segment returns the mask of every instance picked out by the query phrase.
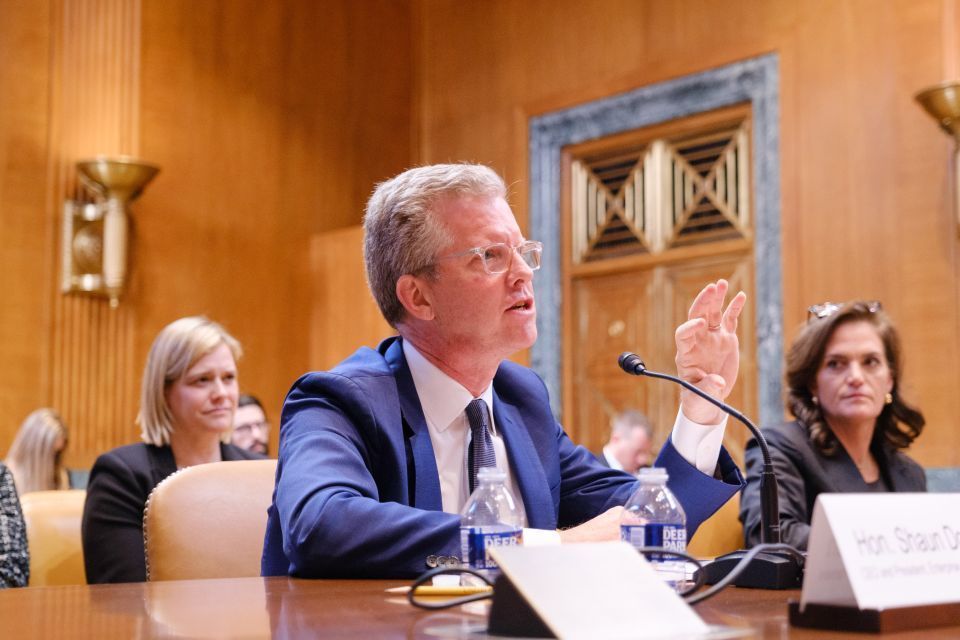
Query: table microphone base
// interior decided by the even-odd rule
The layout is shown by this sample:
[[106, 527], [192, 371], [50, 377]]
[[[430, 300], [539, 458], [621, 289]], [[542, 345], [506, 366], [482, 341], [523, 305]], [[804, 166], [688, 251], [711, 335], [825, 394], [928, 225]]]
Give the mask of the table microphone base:
[[[788, 553], [764, 552], [757, 555], [734, 581], [735, 586], [764, 589], [792, 589], [801, 587], [803, 575], [803, 564]], [[706, 584], [715, 584], [728, 575], [746, 554], [747, 550], [740, 550], [718, 557], [703, 568]]]

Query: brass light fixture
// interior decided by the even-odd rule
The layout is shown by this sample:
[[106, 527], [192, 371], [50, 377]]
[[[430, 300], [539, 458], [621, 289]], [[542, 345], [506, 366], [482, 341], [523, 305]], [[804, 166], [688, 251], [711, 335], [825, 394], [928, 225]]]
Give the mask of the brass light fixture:
[[76, 162], [76, 166], [81, 182], [95, 197], [95, 202], [87, 203], [68, 200], [64, 202], [63, 221], [63, 240], [62, 289], [63, 293], [78, 292], [109, 297], [111, 307], [116, 307], [124, 288], [128, 263], [128, 245], [129, 231], [128, 206], [142, 191], [158, 172], [160, 168], [129, 157], [99, 157], [89, 160]]
[[955, 218], [960, 226], [960, 194], [958, 190], [960, 186], [960, 82], [948, 82], [928, 88], [916, 94], [915, 98], [920, 104], [938, 123], [943, 130], [955, 140], [954, 153], [954, 173], [953, 188], [954, 210]]

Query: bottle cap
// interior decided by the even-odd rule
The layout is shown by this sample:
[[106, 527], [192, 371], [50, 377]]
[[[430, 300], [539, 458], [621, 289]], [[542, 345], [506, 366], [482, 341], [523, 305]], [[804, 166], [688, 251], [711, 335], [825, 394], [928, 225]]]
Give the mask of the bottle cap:
[[477, 479], [478, 483], [487, 482], [503, 482], [506, 478], [506, 473], [497, 468], [493, 467], [481, 467], [477, 473]]
[[649, 467], [647, 468], [641, 468], [638, 475], [641, 483], [658, 484], [665, 484], [669, 477], [666, 469], [659, 467]]

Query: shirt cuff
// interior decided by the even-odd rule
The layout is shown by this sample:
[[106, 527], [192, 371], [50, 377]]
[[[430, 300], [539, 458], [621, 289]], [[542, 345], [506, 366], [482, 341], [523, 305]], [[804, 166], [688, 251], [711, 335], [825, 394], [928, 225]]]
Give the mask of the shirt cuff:
[[726, 413], [720, 422], [712, 425], [705, 425], [691, 421], [679, 410], [671, 436], [671, 440], [674, 447], [680, 455], [704, 474], [714, 476], [724, 435], [727, 418]]
[[523, 542], [524, 546], [555, 546], [561, 544], [560, 533], [555, 530], [545, 530], [529, 528], [523, 528]]

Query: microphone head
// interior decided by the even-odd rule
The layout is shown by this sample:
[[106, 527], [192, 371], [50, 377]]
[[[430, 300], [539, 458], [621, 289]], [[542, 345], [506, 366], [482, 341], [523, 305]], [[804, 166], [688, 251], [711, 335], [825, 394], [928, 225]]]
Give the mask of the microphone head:
[[618, 361], [619, 366], [626, 372], [633, 375], [642, 375], [646, 368], [644, 363], [638, 355], [630, 352], [624, 352], [619, 356]]

